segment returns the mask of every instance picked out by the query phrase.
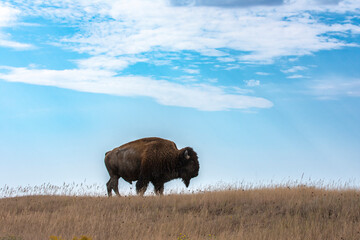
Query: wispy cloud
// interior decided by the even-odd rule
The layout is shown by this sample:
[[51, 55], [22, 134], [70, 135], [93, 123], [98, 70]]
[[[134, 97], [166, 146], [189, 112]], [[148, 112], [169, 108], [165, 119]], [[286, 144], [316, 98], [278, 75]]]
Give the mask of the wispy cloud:
[[18, 50], [25, 50], [29, 49], [34, 48], [34, 46], [30, 44], [27, 44], [14, 41], [8, 40], [7, 41], [7, 37], [4, 37], [0, 32], [0, 47], [4, 47], [11, 48]]
[[256, 72], [256, 74], [262, 76], [266, 76], [270, 75], [270, 73], [264, 72]]
[[[52, 0], [46, 5], [24, 0], [23, 14], [39, 15], [59, 21], [82, 21], [80, 25], [81, 33], [62, 39], [61, 43], [74, 51], [96, 55], [109, 55], [116, 56], [140, 54], [156, 51], [164, 53], [186, 51], [193, 51], [208, 56], [216, 56], [227, 61], [234, 59], [241, 62], [266, 63], [272, 63], [276, 58], [286, 56], [303, 56], [322, 50], [338, 49], [344, 47], [357, 45], [347, 40], [347, 36], [360, 33], [360, 27], [353, 23], [341, 24], [335, 24], [318, 21], [312, 14], [318, 14], [322, 12], [357, 11], [360, 7], [360, 2], [353, 0], [342, 1], [308, 0], [285, 1], [277, 0], [268, 1], [230, 0], [226, 1], [204, 0], [196, 0], [195, 5], [186, 0], [173, 1], [171, 5], [165, 0], [148, 1], [148, 0], [119, 1], [111, 0], [83, 1], [78, 0], [68, 1]], [[264, 8], [222, 8], [226, 5], [233, 6], [264, 5], [277, 5]], [[340, 39], [329, 33], [337, 33], [345, 35]], [[236, 49], [236, 53], [226, 52], [220, 49]], [[174, 3], [183, 7], [173, 7]], [[310, 15], [309, 11], [314, 10]]]
[[221, 62], [234, 62], [237, 60], [235, 58], [229, 57], [218, 57], [217, 60]]
[[291, 79], [306, 78], [307, 78], [307, 77], [300, 74], [296, 74], [288, 76], [285, 78]]
[[74, 60], [80, 68], [97, 69], [117, 70], [118, 71], [122, 70], [126, 68], [130, 65], [137, 62], [144, 62], [149, 60], [145, 58], [140, 58], [132, 56], [126, 56], [116, 57], [104, 55], [99, 55], [97, 56], [96, 56], [84, 59]]
[[[128, 14], [124, 20], [122, 12], [124, 7], [115, 5], [112, 17], [121, 21], [94, 23], [91, 27], [88, 35], [80, 35], [70, 38], [64, 39], [63, 42], [76, 51], [98, 54], [111, 52], [116, 55], [131, 54], [137, 54], [154, 50], [167, 51], [177, 51], [192, 50], [204, 55], [215, 56], [224, 56], [229, 55], [216, 49], [228, 48], [247, 53], [237, 57], [238, 61], [247, 62], [271, 63], [277, 57], [294, 55], [303, 56], [321, 50], [335, 49], [355, 45], [333, 37], [323, 35], [329, 32], [357, 33], [360, 28], [352, 25], [328, 25], [316, 22], [308, 15], [299, 15], [285, 22], [281, 19], [283, 12], [275, 16], [265, 12], [265, 16], [259, 17], [250, 12], [243, 12], [232, 9], [227, 10], [196, 8], [185, 9], [157, 7], [158, 15], [154, 16], [147, 12], [143, 15], [133, 14], [131, 9], [123, 14]], [[222, 16], [221, 20], [212, 16]]]
[[313, 82], [309, 83], [308, 86], [309, 89], [311, 94], [315, 95], [320, 99], [336, 99], [342, 97], [360, 97], [360, 79], [345, 79], [340, 78], [336, 79], [320, 80]]
[[290, 75], [289, 75], [285, 78], [292, 79], [298, 79], [303, 78], [301, 79], [307, 78], [308, 78], [308, 77], [301, 74], [296, 74], [297, 72], [307, 70], [308, 68], [304, 66], [294, 66], [290, 68], [285, 70], [281, 70], [283, 73], [288, 74], [292, 74]]
[[185, 75], [187, 76], [182, 76], [174, 78], [169, 79], [169, 77], [164, 77], [164, 79], [175, 80], [179, 82], [186, 83], [195, 82], [199, 82], [199, 79], [192, 75]]
[[305, 70], [309, 68], [302, 66], [294, 66], [290, 68], [285, 70], [280, 70], [284, 73], [292, 73]]
[[[190, 78], [183, 84], [162, 80], [158, 77], [128, 76], [119, 76], [124, 69], [135, 63], [145, 61], [149, 64], [168, 65], [179, 59], [186, 61], [205, 57], [213, 62], [212, 67], [230, 70], [243, 67], [246, 63], [257, 64], [269, 64], [282, 57], [290, 57], [294, 59], [323, 50], [339, 49], [345, 47], [360, 47], [353, 41], [353, 36], [360, 33], [360, 27], [355, 21], [339, 22], [327, 22], [318, 17], [323, 13], [351, 13], [355, 16], [360, 15], [360, 2], [356, 0], [337, 1], [327, 0], [292, 0], [288, 1], [274, 0], [269, 1], [229, 0], [225, 1], [215, 0], [174, 1], [160, 0], [104, 0], [88, 1], [80, 0], [64, 1], [60, 0], [38, 1], [24, 0], [20, 1], [6, 0], [0, 6], [0, 30], [0, 45], [17, 49], [27, 49], [33, 46], [29, 44], [16, 42], [1, 32], [1, 28], [16, 20], [18, 16], [24, 17], [29, 16], [49, 19], [55, 22], [68, 23], [77, 28], [77, 32], [54, 40], [56, 45], [75, 52], [89, 54], [89, 59], [72, 59], [79, 68], [64, 70], [57, 70], [14, 68], [7, 74], [1, 74], [2, 78], [8, 81], [17, 81], [68, 88], [81, 91], [97, 92], [125, 96], [148, 96], [165, 105], [192, 107], [203, 110], [219, 110], [258, 107], [269, 107], [273, 104], [265, 99], [230, 93], [220, 87], [216, 87], [209, 84], [201, 85], [197, 79]], [[289, 74], [288, 78], [305, 78], [297, 72], [306, 70], [305, 66], [296, 66], [282, 71]], [[200, 74], [199, 69], [189, 67], [178, 69], [193, 74]], [[259, 80], [247, 80], [246, 84], [253, 87], [261, 84]], [[257, 72], [258, 75], [267, 75], [262, 72]], [[217, 85], [221, 84], [220, 78]]]
[[259, 86], [260, 85], [260, 81], [258, 80], [250, 79], [252, 80], [244, 80], [244, 82], [245, 82], [247, 86], [252, 87]]
[[6, 4], [0, 2], [0, 27], [6, 27], [12, 25], [17, 20], [17, 16], [20, 12], [20, 11]]
[[6, 4], [0, 2], [0, 47], [4, 47], [11, 48], [19, 50], [24, 50], [29, 49], [34, 47], [30, 44], [22, 43], [11, 40], [11, 36], [12, 35], [3, 33], [2, 28], [6, 27], [10, 27], [17, 23], [17, 17], [20, 13], [20, 11]]
[[183, 69], [184, 72], [191, 74], [199, 74], [200, 72], [200, 70], [198, 69]]
[[206, 6], [227, 7], [241, 7], [260, 6], [264, 6], [269, 5], [267, 6], [279, 5], [283, 4], [283, 0], [170, 0], [171, 4], [175, 6]]
[[123, 96], [146, 96], [154, 99], [159, 103], [164, 105], [186, 107], [194, 108], [205, 111], [216, 111], [234, 109], [261, 108], [270, 108], [273, 104], [269, 100], [262, 98], [228, 93], [222, 88], [206, 84], [188, 84], [184, 85], [162, 80], [156, 80], [148, 77], [134, 76], [127, 76], [117, 77], [115, 72], [107, 70], [79, 69], [57, 70], [38, 69], [16, 68], [8, 68], [8, 73], [4, 73], [0, 74], [0, 79], [12, 82], [19, 82], [65, 88], [86, 92], [101, 93]]
[[[285, 4], [290, 2], [291, 1], [281, 0], [170, 0], [170, 3], [175, 6], [201, 6], [224, 7], [244, 7], [265, 6], [277, 6]], [[309, 0], [311, 1], [306, 1], [313, 4], [331, 5], [338, 4], [344, 0]]]

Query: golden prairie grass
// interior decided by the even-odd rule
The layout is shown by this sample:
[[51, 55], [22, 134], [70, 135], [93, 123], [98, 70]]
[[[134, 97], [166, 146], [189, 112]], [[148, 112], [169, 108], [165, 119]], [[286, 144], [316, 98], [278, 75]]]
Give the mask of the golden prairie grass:
[[211, 239], [224, 240], [235, 239], [266, 240], [270, 239], [283, 240], [287, 239], [296, 240], [309, 239], [330, 240], [334, 239], [355, 240], [360, 240], [360, 194], [359, 190], [339, 189], [335, 190], [302, 186], [292, 187], [284, 187], [280, 186], [254, 189], [219, 190], [193, 194], [172, 194], [159, 197], [155, 196], [140, 197], [136, 196], [120, 197], [42, 196], [29, 196], [0, 199], [0, 239], [32, 240], [37, 239], [49, 240], [51, 236], [55, 236], [59, 239], [70, 240], [82, 235], [94, 240], [167, 239], [182, 240]]

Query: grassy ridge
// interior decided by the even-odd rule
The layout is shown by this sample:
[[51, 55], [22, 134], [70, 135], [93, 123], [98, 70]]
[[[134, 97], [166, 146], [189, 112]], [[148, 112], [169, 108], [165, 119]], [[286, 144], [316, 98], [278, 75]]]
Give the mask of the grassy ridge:
[[24, 240], [31, 239], [48, 239], [52, 235], [58, 236], [65, 240], [71, 239], [75, 236], [85, 235], [90, 237], [94, 240], [165, 239], [274, 239], [278, 240], [287, 239], [337, 239], [356, 240], [360, 239], [360, 193], [356, 190], [329, 190], [306, 187], [298, 187], [292, 188], [279, 187], [259, 189], [245, 190], [231, 190], [182, 195], [176, 195], [139, 197], [135, 196], [117, 198], [93, 197], [45, 196], [31, 196], [0, 199], [0, 237], [12, 235]]

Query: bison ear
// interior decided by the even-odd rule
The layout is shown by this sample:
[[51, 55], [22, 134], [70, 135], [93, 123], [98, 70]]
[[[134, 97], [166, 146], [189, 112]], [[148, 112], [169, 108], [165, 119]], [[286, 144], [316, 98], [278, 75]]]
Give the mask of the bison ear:
[[189, 160], [190, 158], [188, 151], [189, 150], [185, 150], [184, 155], [185, 159]]

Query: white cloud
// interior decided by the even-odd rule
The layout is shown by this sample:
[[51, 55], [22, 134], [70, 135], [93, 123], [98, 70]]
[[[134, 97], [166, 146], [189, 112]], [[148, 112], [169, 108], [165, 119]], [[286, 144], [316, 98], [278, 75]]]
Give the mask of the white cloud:
[[293, 79], [304, 78], [308, 78], [304, 76], [299, 74], [295, 74], [293, 75], [287, 76], [288, 79]]
[[[318, 18], [316, 14], [351, 13], [355, 17], [360, 14], [360, 2], [356, 0], [345, 0], [335, 4], [320, 4], [319, 0], [287, 0], [281, 6], [246, 8], [198, 7], [174, 7], [166, 0], [45, 0], [18, 0], [15, 8], [8, 4], [0, 3], [0, 45], [17, 49], [27, 49], [33, 46], [28, 44], [11, 41], [11, 36], [3, 33], [1, 27], [9, 26], [17, 21], [18, 16], [31, 16], [48, 18], [56, 22], [70, 23], [79, 29], [78, 34], [65, 36], [57, 44], [77, 52], [89, 54], [90, 58], [74, 60], [78, 65], [79, 69], [59, 70], [12, 68], [9, 73], [0, 75], [5, 80], [61, 87], [82, 91], [94, 92], [126, 96], [148, 96], [162, 104], [176, 106], [191, 107], [203, 110], [220, 110], [259, 107], [271, 107], [272, 103], [265, 99], [229, 93], [221, 87], [191, 83], [185, 85], [141, 76], [117, 76], [120, 71], [137, 62], [146, 61], [155, 65], [171, 64], [173, 60], [191, 60], [202, 55], [214, 61], [214, 67], [223, 67], [218, 62], [227, 63], [225, 69], [229, 70], [242, 67], [241, 63], [271, 63], [277, 59], [286, 56], [290, 61], [304, 55], [308, 55], [321, 50], [330, 50], [345, 47], [359, 47], [350, 40], [354, 34], [360, 34], [360, 26], [350, 18], [346, 23], [328, 23]], [[283, 71], [287, 74], [305, 70], [303, 66], [296, 66]], [[245, 83], [249, 86], [260, 86], [259, 80], [249, 80]], [[182, 69], [192, 74], [198, 74], [199, 70], [190, 68]], [[294, 74], [288, 78], [305, 78], [299, 74]], [[257, 75], [266, 75], [258, 71]]]
[[127, 76], [117, 77], [115, 72], [107, 70], [80, 69], [58, 70], [15, 68], [11, 68], [7, 67], [8, 73], [0, 73], [0, 78], [6, 81], [13, 82], [19, 82], [65, 88], [86, 92], [101, 93], [123, 96], [146, 96], [154, 99], [160, 104], [172, 106], [188, 107], [206, 111], [214, 111], [234, 109], [261, 108], [269, 108], [273, 105], [270, 101], [263, 98], [226, 93], [222, 88], [204, 84], [191, 84], [183, 85], [163, 80], [155, 80], [149, 77], [131, 76]]
[[307, 67], [303, 66], [294, 66], [290, 68], [285, 70], [280, 70], [284, 73], [289, 74], [293, 74], [288, 76], [285, 78], [291, 79], [308, 78], [308, 77], [301, 74], [294, 74], [300, 71], [303, 71], [308, 69]]
[[[78, 0], [68, 1], [52, 0], [44, 2], [38, 1], [23, 0], [23, 14], [31, 14], [56, 19], [60, 21], [83, 21], [79, 25], [81, 32], [77, 35], [64, 38], [61, 42], [72, 50], [93, 55], [107, 55], [118, 56], [140, 54], [153, 51], [176, 52], [187, 50], [194, 51], [206, 56], [218, 56], [220, 61], [228, 61], [232, 60], [255, 63], [272, 63], [275, 59], [285, 56], [301, 56], [311, 54], [315, 51], [337, 49], [348, 46], [358, 46], [346, 40], [347, 36], [360, 33], [360, 27], [355, 23], [337, 24], [325, 23], [318, 20], [311, 14], [326, 13], [336, 13], [351, 12], [355, 15], [359, 14], [360, 4], [358, 0], [348, 0], [333, 4], [317, 0], [290, 0], [279, 6], [247, 8], [198, 7], [189, 6], [177, 7], [172, 6], [167, 0], [100, 0], [92, 1]], [[343, 33], [344, 37], [340, 39], [331, 33]], [[221, 49], [231, 49], [237, 52], [225, 52]]]
[[300, 71], [303, 71], [309, 68], [302, 66], [295, 66], [293, 67], [292, 67], [286, 70], [280, 70], [284, 73], [292, 73]]
[[11, 40], [11, 36], [12, 35], [3, 33], [3, 32], [2, 28], [6, 27], [10, 27], [16, 24], [18, 15], [20, 14], [20, 11], [14, 8], [7, 4], [3, 3], [0, 2], [0, 47], [6, 47], [21, 50], [32, 48], [33, 46], [30, 44], [21, 43], [14, 41]]
[[199, 74], [200, 72], [200, 70], [198, 69], [183, 69], [184, 72], [191, 74]]
[[299, 58], [297, 57], [293, 58], [289, 58], [289, 60], [288, 58], [289, 62], [294, 62], [299, 60]]
[[270, 73], [264, 72], [256, 72], [257, 75], [266, 76], [270, 75]]
[[244, 82], [245, 82], [247, 86], [252, 87], [259, 86], [260, 85], [260, 81], [259, 80], [255, 80], [253, 79], [251, 80], [244, 80]]
[[230, 87], [229, 90], [234, 92], [238, 94], [247, 94], [252, 93], [250, 94], [254, 93], [254, 91], [250, 89], [245, 89], [234, 86], [235, 87]]
[[97, 69], [120, 70], [122, 70], [126, 68], [131, 64], [138, 62], [143, 62], [149, 60], [145, 58], [140, 58], [127, 56], [123, 57], [115, 57], [103, 55], [99, 55], [97, 56], [91, 57], [86, 59], [74, 60], [80, 68]]
[[279, 5], [283, 4], [283, 0], [269, 0], [265, 1], [261, 0], [170, 0], [171, 3], [176, 6], [207, 6], [228, 7], [243, 7], [258, 6], [275, 5]]
[[33, 48], [34, 47], [30, 44], [21, 43], [9, 40], [8, 41], [6, 36], [5, 38], [0, 32], [0, 47], [4, 47], [13, 48], [19, 50], [24, 50]]
[[17, 15], [21, 12], [20, 11], [14, 8], [9, 6], [8, 4], [2, 3], [0, 1], [0, 27], [6, 27], [10, 26], [15, 23], [17, 19]]
[[[223, 68], [228, 71], [235, 69], [239, 69], [242, 67], [238, 64], [228, 64]], [[221, 68], [223, 66], [219, 65], [215, 65], [215, 67]]]
[[[156, 5], [157, 8], [140, 15], [133, 13], [134, 9], [129, 12], [125, 12], [125, 17], [120, 13], [125, 10], [121, 7], [113, 7], [118, 10], [112, 17], [122, 22], [104, 22], [93, 24], [88, 36], [78, 35], [72, 38], [64, 39], [73, 49], [97, 54], [111, 52], [118, 55], [129, 54], [136, 54], [151, 51], [158, 49], [162, 51], [176, 51], [189, 50], [196, 51], [204, 55], [215, 56], [221, 56], [228, 55], [216, 49], [228, 48], [249, 53], [238, 56], [238, 61], [249, 62], [256, 62], [271, 63], [277, 57], [295, 55], [306, 55], [316, 51], [340, 48], [353, 45], [329, 36], [323, 36], [328, 32], [348, 32], [357, 33], [359, 27], [351, 25], [326, 25], [322, 23], [318, 23], [311, 19], [311, 16], [303, 15], [298, 16], [289, 21], [284, 21], [278, 16], [265, 13], [265, 17], [255, 15], [244, 10], [230, 9], [226, 10], [222, 9], [194, 8], [189, 9], [160, 7]], [[153, 12], [158, 12], [156, 16]], [[215, 18], [212, 16], [220, 16]]]

